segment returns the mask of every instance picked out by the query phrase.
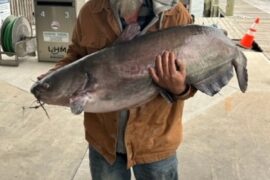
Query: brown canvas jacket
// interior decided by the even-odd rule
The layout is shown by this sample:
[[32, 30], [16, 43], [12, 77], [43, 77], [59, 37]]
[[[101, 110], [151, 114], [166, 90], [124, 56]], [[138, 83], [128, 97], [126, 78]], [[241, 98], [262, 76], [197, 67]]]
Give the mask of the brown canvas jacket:
[[[130, 167], [136, 164], [148, 163], [164, 159], [174, 154], [182, 140], [182, 117], [184, 102], [185, 99], [193, 95], [195, 91], [191, 90], [176, 102], [170, 105], [162, 96], [157, 96], [154, 100], [137, 108], [129, 109], [129, 117], [125, 133], [125, 142], [128, 162], [127, 166]], [[72, 43], [69, 47], [67, 56], [56, 64], [56, 68], [60, 67], [107, 46], [111, 45], [113, 41], [117, 39], [121, 32], [119, 25], [110, 6], [109, 0], [90, 0], [81, 9], [73, 34]], [[113, 163], [116, 157], [116, 150], [118, 112], [111, 112], [109, 113], [101, 113], [97, 114], [89, 113], [84, 114], [85, 137], [89, 144], [105, 157], [108, 162]], [[186, 9], [179, 3], [173, 8], [165, 12], [161, 22], [157, 22], [147, 30], [148, 32], [157, 31], [160, 25], [164, 28], [180, 25], [190, 24], [192, 20]]]

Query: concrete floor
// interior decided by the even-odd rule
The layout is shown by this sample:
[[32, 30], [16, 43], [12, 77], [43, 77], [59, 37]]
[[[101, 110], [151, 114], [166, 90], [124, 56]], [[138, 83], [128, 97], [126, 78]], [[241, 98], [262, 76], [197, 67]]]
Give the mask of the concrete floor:
[[0, 66], [0, 156], [0, 180], [11, 180], [15, 179], [26, 180], [49, 179], [71, 179], [74, 177], [87, 149], [87, 144], [84, 139], [84, 130], [82, 124], [82, 116], [73, 116], [68, 108], [50, 106], [46, 107], [50, 117], [49, 120], [41, 108], [37, 109], [27, 109], [23, 110], [23, 107], [28, 107], [33, 105], [34, 98], [29, 92], [29, 88], [38, 75], [49, 69], [53, 64], [47, 63], [38, 63], [35, 58], [22, 60], [19, 67], [6, 67]]
[[[237, 82], [235, 77], [217, 96], [210, 97], [198, 92], [195, 97], [186, 101], [184, 117], [184, 141], [177, 151], [179, 162], [180, 179], [189, 180], [270, 180], [270, 137], [269, 139], [270, 132], [270, 62], [262, 53], [249, 52], [245, 52], [248, 59], [249, 84], [248, 91], [244, 94], [240, 92]], [[88, 160], [86, 155], [74, 179], [79, 180], [90, 179]]]
[[[185, 107], [184, 126], [184, 141], [177, 153], [179, 161], [180, 178], [187, 180], [207, 180], [211, 179], [226, 180], [270, 180], [270, 159], [269, 155], [270, 149], [270, 73], [270, 62], [262, 53], [246, 52], [248, 60], [249, 84], [248, 91], [244, 94], [240, 93], [235, 77], [216, 97], [209, 97], [198, 92], [195, 97], [188, 100]], [[82, 117], [70, 114], [69, 108], [46, 106], [51, 119], [48, 119], [42, 109], [25, 109], [23, 112], [22, 107], [31, 105], [34, 100], [33, 96], [29, 93], [30, 86], [38, 75], [45, 72], [54, 65], [50, 63], [38, 63], [35, 58], [24, 58], [18, 67], [6, 67], [0, 66], [0, 157], [0, 170], [1, 180], [23, 179], [21, 180], [54, 179], [60, 180], [73, 179], [79, 180], [90, 179], [87, 154], [87, 145], [84, 138]]]
[[[198, 107], [200, 113], [196, 113], [197, 109], [193, 112], [197, 115], [192, 114], [192, 117], [185, 124], [184, 142], [179, 150], [178, 155], [180, 162], [180, 175], [182, 179], [195, 180], [270, 180], [270, 174], [270, 117], [270, 62], [261, 55], [254, 53], [246, 53], [248, 58], [249, 82], [248, 92], [243, 94], [238, 91], [233, 92], [229, 95], [223, 94], [223, 98], [214, 102], [210, 100], [213, 104], [205, 108], [202, 106], [208, 102], [193, 98], [187, 108], [191, 110], [196, 101], [201, 103]], [[236, 87], [236, 83], [232, 82], [231, 85]]]

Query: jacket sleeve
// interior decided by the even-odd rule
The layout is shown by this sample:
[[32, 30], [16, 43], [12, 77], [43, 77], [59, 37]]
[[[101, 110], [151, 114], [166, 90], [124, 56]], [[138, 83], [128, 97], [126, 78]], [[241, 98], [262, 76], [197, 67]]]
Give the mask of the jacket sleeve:
[[194, 96], [197, 91], [197, 89], [190, 85], [187, 85], [187, 88], [182, 94], [178, 95], [174, 95], [176, 100], [185, 100], [189, 98]]
[[176, 21], [177, 24], [175, 25], [184, 25], [191, 24], [193, 23], [193, 19], [191, 15], [190, 15], [188, 11], [181, 2], [177, 4], [175, 8], [176, 8], [176, 10], [177, 14], [175, 15]]

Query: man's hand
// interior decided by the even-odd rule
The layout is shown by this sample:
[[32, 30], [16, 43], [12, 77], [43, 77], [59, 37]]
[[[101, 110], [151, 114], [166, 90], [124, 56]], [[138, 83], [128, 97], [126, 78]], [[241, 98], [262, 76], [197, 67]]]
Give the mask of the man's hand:
[[156, 58], [155, 63], [155, 68], [149, 68], [149, 72], [155, 83], [161, 87], [167, 90], [176, 95], [178, 95], [184, 92], [186, 88], [185, 80], [186, 78], [186, 71], [185, 64], [182, 62], [176, 60], [175, 55], [173, 52], [165, 51], [162, 55], [158, 55]]

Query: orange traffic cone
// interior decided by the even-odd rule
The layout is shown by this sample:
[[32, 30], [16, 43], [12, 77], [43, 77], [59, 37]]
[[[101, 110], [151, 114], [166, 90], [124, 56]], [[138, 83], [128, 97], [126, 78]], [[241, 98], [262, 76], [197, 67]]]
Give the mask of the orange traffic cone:
[[240, 42], [240, 45], [243, 47], [249, 49], [247, 48], [251, 48], [253, 43], [256, 30], [256, 28], [255, 28], [258, 23], [259, 23], [260, 19], [258, 18], [256, 18], [256, 19], [249, 29], [248, 31], [243, 37]]

